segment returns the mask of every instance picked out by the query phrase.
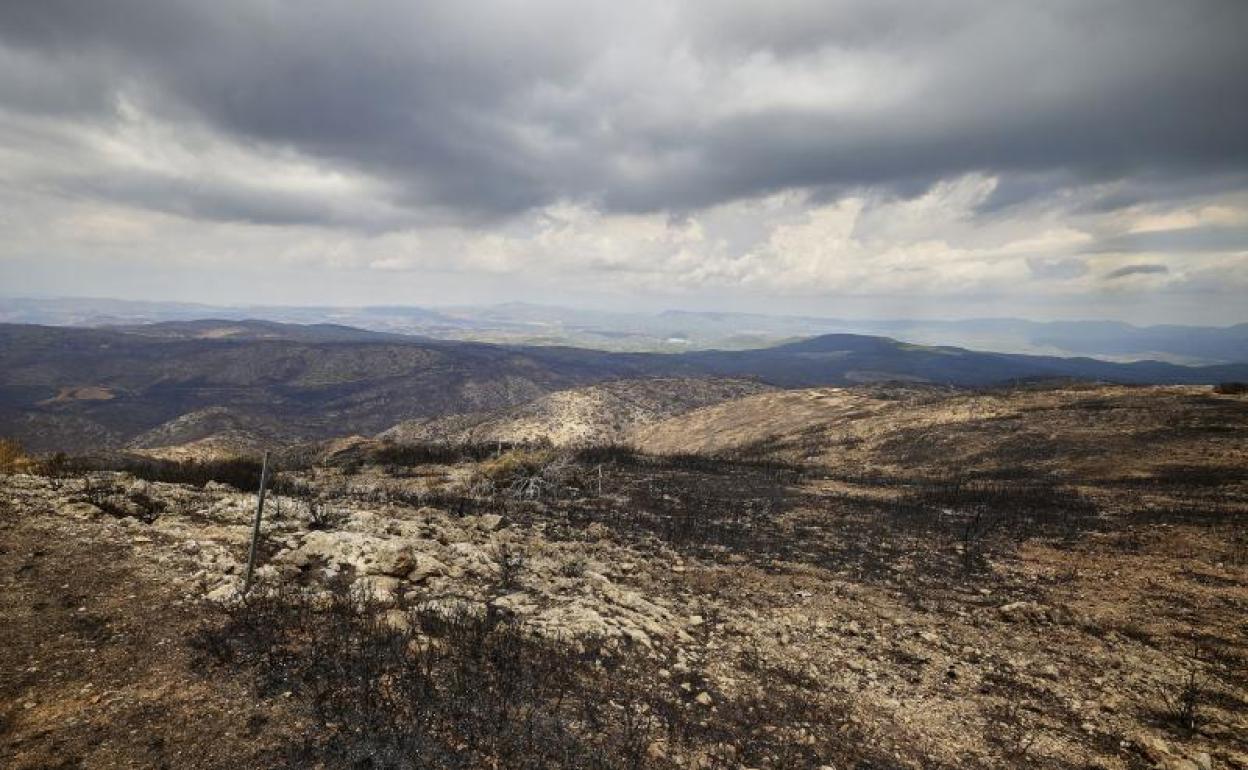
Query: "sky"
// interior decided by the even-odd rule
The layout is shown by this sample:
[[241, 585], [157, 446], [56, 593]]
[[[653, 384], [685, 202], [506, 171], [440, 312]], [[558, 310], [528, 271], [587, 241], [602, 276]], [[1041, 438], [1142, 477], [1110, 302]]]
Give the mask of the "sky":
[[0, 4], [0, 295], [85, 296], [240, 304], [451, 304], [517, 301], [630, 310], [723, 309], [861, 317], [1015, 316], [1225, 324], [1248, 321], [1248, 6], [1243, 0], [948, 0], [736, 0], [524, 1], [12, 0]]

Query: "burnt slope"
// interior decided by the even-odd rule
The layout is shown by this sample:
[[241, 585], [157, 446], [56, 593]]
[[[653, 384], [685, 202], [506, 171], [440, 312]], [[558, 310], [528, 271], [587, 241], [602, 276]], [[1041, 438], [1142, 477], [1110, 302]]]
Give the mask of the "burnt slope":
[[157, 338], [117, 331], [0, 325], [0, 435], [16, 435], [34, 449], [75, 448], [116, 445], [189, 412], [218, 406], [284, 421], [293, 435], [312, 437], [381, 430], [407, 418], [494, 409], [530, 401], [552, 391], [622, 377], [648, 376], [679, 368], [675, 362], [586, 351], [511, 348], [468, 343], [441, 343], [415, 339], [390, 342], [303, 342], [287, 340]]
[[352, 331], [264, 324], [242, 333], [219, 337], [220, 322], [181, 325], [160, 337], [151, 330], [89, 329], [0, 324], [0, 435], [17, 436], [35, 451], [117, 446], [185, 414], [212, 407], [230, 408], [249, 420], [277, 421], [290, 438], [316, 438], [353, 433], [375, 433], [405, 420], [504, 408], [529, 402], [555, 391], [625, 378], [678, 377], [733, 377], [784, 387], [799, 387], [897, 380], [974, 386], [1027, 378], [1068, 377], [1130, 383], [1205, 383], [1248, 378], [1248, 365], [1195, 368], [1152, 362], [1120, 364], [1099, 361], [982, 353], [955, 348], [915, 346], [876, 336], [829, 335], [769, 349], [661, 354], [615, 353], [564, 347], [522, 347], [395, 337], [351, 339]]

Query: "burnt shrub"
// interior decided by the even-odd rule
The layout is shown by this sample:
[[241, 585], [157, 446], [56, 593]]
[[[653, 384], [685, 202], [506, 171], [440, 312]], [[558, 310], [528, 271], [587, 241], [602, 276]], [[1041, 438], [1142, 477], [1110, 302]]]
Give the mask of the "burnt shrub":
[[842, 767], [873, 758], [861, 737], [846, 726], [846, 710], [824, 694], [783, 683], [733, 698], [702, 682], [715, 708], [657, 674], [660, 662], [583, 638], [577, 642], [536, 637], [516, 622], [489, 612], [466, 609], [391, 611], [338, 582], [328, 596], [317, 596], [293, 587], [263, 587], [224, 607], [222, 619], [199, 630], [191, 640], [203, 673], [221, 665], [250, 669], [262, 697], [290, 692], [310, 723], [302, 737], [277, 751], [273, 765], [464, 770], [483, 767], [613, 770], [687, 767], [695, 757], [700, 767], [724, 768], [741, 766], [803, 768], [832, 763]]
[[636, 448], [625, 444], [603, 444], [578, 447], [572, 451], [572, 457], [576, 462], [587, 465], [612, 465], [629, 466], [636, 465], [642, 461], [642, 455]]
[[629, 495], [629, 508], [609, 523], [629, 526], [652, 533], [665, 541], [678, 546], [719, 547], [730, 550], [757, 549], [768, 541], [768, 525], [788, 507], [788, 496], [785, 487], [769, 478], [742, 473], [723, 477], [685, 473], [668, 473], [641, 481], [632, 488]]
[[1164, 722], [1188, 732], [1195, 730], [1200, 722], [1202, 702], [1205, 697], [1203, 682], [1197, 670], [1193, 668], [1187, 672], [1178, 681], [1158, 688], [1158, 704], [1156, 712]]
[[53, 479], [62, 479], [74, 475], [75, 470], [73, 460], [64, 452], [55, 452], [41, 458], [33, 468], [37, 473]]
[[1215, 487], [1248, 481], [1248, 468], [1233, 466], [1206, 464], [1202, 465], [1170, 463], [1154, 468], [1149, 478], [1131, 480], [1137, 485], [1166, 485], [1196, 487]]
[[[868, 573], [886, 574], [891, 564], [906, 560], [918, 571], [930, 577], [964, 575], [986, 571], [991, 557], [1006, 554], [1028, 538], [1049, 538], [1061, 543], [1070, 543], [1081, 533], [1100, 526], [1097, 507], [1078, 491], [1044, 479], [1022, 477], [1018, 479], [953, 477], [917, 480], [894, 504], [858, 502], [867, 515], [854, 515], [844, 520], [858, 535], [844, 537], [840, 555]], [[860, 545], [861, 554], [854, 551], [854, 544]], [[922, 552], [923, 559], [912, 558]]]
[[721, 458], [707, 454], [683, 453], [669, 453], [671, 454], [654, 455], [651, 459], [652, 463], [665, 468], [703, 473], [720, 474], [727, 473], [732, 469], [732, 465]]
[[[65, 477], [83, 477], [93, 472], [125, 472], [145, 481], [184, 484], [201, 487], [210, 482], [222, 483], [243, 492], [256, 492], [259, 487], [263, 461], [256, 457], [239, 456], [210, 459], [195, 459], [177, 460], [118, 453], [102, 453], [72, 456], [60, 456], [41, 463], [37, 472]], [[283, 494], [299, 494], [298, 483], [289, 477], [283, 478], [278, 472], [308, 468], [294, 460], [283, 460], [280, 464], [271, 456], [267, 489]]]
[[484, 463], [478, 469], [478, 485], [489, 494], [501, 492], [513, 500], [555, 500], [563, 496], [568, 487], [576, 487], [581, 468], [575, 465], [567, 454], [549, 449], [526, 449], [512, 449]]
[[[121, 456], [79, 458], [67, 461], [76, 472], [85, 473], [92, 471], [116, 471], [125, 472], [146, 481], [185, 484], [201, 487], [211, 481], [229, 485], [241, 491], [255, 491], [259, 488], [261, 472], [261, 461], [250, 458], [235, 458], [212, 460], [173, 460], [138, 457], [121, 455]], [[274, 475], [271, 468], [270, 483]]]
[[519, 444], [512, 442], [405, 442], [387, 443], [368, 451], [367, 461], [375, 465], [406, 467], [421, 465], [446, 465], [467, 462], [482, 462], [515, 450], [541, 448], [542, 444]]
[[432, 464], [452, 464], [461, 461], [463, 454], [460, 446], [442, 443], [431, 443], [405, 444], [386, 444], [369, 452], [369, 460], [379, 465], [410, 466]]
[[635, 539], [655, 538], [686, 552], [714, 558], [736, 553], [763, 560], [780, 557], [800, 544], [787, 537], [778, 524], [791, 507], [796, 495], [792, 487], [797, 477], [796, 472], [775, 466], [736, 462], [717, 457], [681, 456], [641, 456], [637, 466], [615, 466], [604, 479], [604, 495], [574, 500], [563, 509], [564, 521], [571, 526], [605, 525], [620, 536]]
[[153, 523], [165, 509], [165, 503], [140, 490], [127, 491], [116, 486], [108, 479], [103, 480], [85, 476], [82, 492], [84, 499], [108, 515], [117, 518], [133, 518], [147, 524]]
[[997, 530], [1017, 541], [1033, 537], [1070, 537], [1093, 525], [1097, 512], [1096, 506], [1078, 491], [1046, 480], [1026, 479], [985, 479], [971, 480], [956, 477], [928, 482], [902, 499], [902, 506], [934, 512], [948, 524], [956, 527], [978, 519], [971, 527], [983, 534]]
[[1248, 382], [1230, 381], [1218, 383], [1212, 390], [1216, 393], [1226, 395], [1238, 395], [1248, 393]]
[[347, 514], [343, 511], [330, 506], [326, 501], [310, 496], [307, 500], [308, 521], [307, 528], [312, 531], [325, 531], [336, 530], [344, 526], [348, 518]]
[[519, 587], [526, 567], [527, 558], [523, 551], [503, 543], [499, 548], [496, 554], [495, 560], [499, 570], [497, 585], [499, 589], [506, 591], [514, 590]]

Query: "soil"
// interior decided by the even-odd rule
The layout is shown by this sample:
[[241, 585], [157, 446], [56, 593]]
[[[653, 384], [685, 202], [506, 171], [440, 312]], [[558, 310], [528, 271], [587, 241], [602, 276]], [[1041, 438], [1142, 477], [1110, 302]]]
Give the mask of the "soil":
[[[896, 767], [1248, 769], [1248, 474], [1243, 473], [1248, 416], [1244, 400], [1185, 389], [1085, 389], [986, 394], [926, 394], [901, 400], [842, 392], [754, 396], [680, 417], [653, 434], [675, 444], [681, 425], [692, 443], [732, 426], [736, 447], [767, 438], [747, 459], [705, 455], [585, 461], [551, 448], [447, 466], [283, 469], [270, 503], [280, 513], [266, 527], [261, 581], [314, 589], [332, 576], [353, 578], [396, 608], [453, 603], [504, 614], [553, 639], [604, 638], [655, 660], [664, 677], [653, 686], [687, 688], [691, 708], [714, 710], [786, 684], [844, 715], [841, 729]], [[247, 669], [207, 665], [195, 640], [237, 590], [255, 496], [224, 487], [146, 482], [122, 473], [95, 472], [72, 478], [0, 476], [0, 764], [6, 767], [269, 767], [279, 749], [315, 729], [299, 697], [257, 690]], [[773, 413], [767, 428], [748, 428], [762, 403]], [[803, 405], [798, 417], [775, 412], [787, 398]], [[800, 474], [774, 462], [806, 458]], [[1191, 721], [1177, 713], [1186, 696], [1195, 708]], [[950, 485], [949, 472], [960, 465], [968, 472]], [[986, 519], [998, 528], [968, 537]], [[919, 429], [922, 443], [897, 451]]]
[[144, 544], [97, 529], [86, 531], [74, 520], [26, 515], [6, 505], [0, 511], [0, 648], [0, 765], [17, 770], [41, 768], [211, 768], [264, 766], [264, 754], [298, 725], [281, 702], [260, 702], [251, 690], [247, 676], [225, 677], [198, 672], [198, 654], [189, 643], [192, 633], [205, 622], [205, 610], [196, 597], [181, 593], [150, 563], [134, 554]]

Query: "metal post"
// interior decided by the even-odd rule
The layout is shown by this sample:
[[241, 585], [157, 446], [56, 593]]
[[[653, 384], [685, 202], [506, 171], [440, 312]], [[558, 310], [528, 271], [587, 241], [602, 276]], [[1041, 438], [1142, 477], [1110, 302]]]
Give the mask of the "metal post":
[[258, 502], [254, 522], [243, 591], [244, 594], [249, 590], [252, 580], [260, 534], [262, 515], [265, 498], [268, 474], [269, 456], [267, 449], [263, 454], [262, 469], [258, 494]]

